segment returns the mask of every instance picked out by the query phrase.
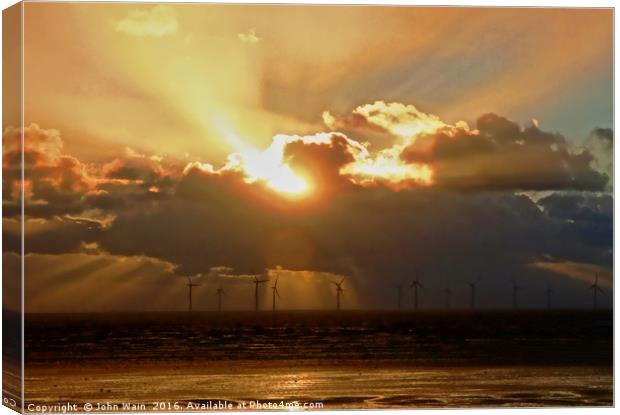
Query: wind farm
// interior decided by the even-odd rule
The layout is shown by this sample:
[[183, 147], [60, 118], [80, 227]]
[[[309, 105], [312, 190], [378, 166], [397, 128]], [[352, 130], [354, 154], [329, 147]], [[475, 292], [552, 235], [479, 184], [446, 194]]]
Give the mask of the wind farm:
[[[395, 292], [395, 305], [393, 309], [400, 312], [409, 310], [413, 312], [438, 310], [460, 312], [482, 310], [531, 310], [574, 309], [570, 307], [554, 307], [554, 299], [560, 302], [562, 293], [557, 293], [555, 288], [548, 284], [544, 287], [544, 301], [533, 301], [522, 302], [520, 293], [527, 289], [527, 285], [512, 278], [510, 286], [510, 297], [505, 301], [495, 292], [479, 291], [480, 278], [462, 281], [467, 289], [454, 291], [450, 286], [442, 286], [436, 282], [427, 286], [422, 284], [419, 270], [415, 270], [415, 277], [408, 286], [412, 296], [406, 296], [405, 286], [400, 283], [393, 285]], [[238, 280], [252, 283], [252, 308], [256, 313], [270, 309], [274, 313], [278, 311], [307, 310], [330, 310], [328, 298], [335, 293], [335, 311], [341, 311], [344, 306], [344, 287], [345, 277], [335, 280], [326, 280], [324, 288], [316, 292], [315, 296], [324, 297], [324, 307], [300, 308], [282, 298], [280, 274], [269, 278], [269, 271], [265, 270], [262, 278], [258, 273]], [[221, 280], [196, 277], [187, 277], [187, 312], [196, 311], [195, 287], [204, 286], [199, 297], [199, 311], [208, 311], [214, 308], [221, 313], [223, 305], [223, 297], [228, 295]], [[601, 287], [598, 273], [594, 273], [592, 284], [585, 286], [586, 292], [582, 295], [581, 308], [600, 309], [600, 297], [606, 293]], [[243, 285], [235, 283], [235, 279], [228, 278], [228, 289], [232, 294], [231, 301], [246, 291]], [[480, 296], [496, 299], [493, 305], [486, 305], [479, 309], [476, 299]], [[431, 299], [425, 308], [420, 305], [422, 289], [426, 289], [425, 294]], [[214, 287], [216, 300], [215, 305], [204, 296]], [[361, 311], [369, 308], [359, 308], [354, 300], [348, 307], [348, 309]], [[248, 310], [237, 302], [237, 306], [232, 305], [230, 311]], [[262, 285], [269, 284], [269, 298], [261, 289]], [[285, 280], [285, 290], [291, 290], [292, 279]], [[353, 300], [356, 299], [355, 283], [350, 294]], [[377, 307], [376, 310], [388, 310], [392, 307]], [[261, 299], [270, 306], [261, 307]], [[376, 292], [383, 288], [377, 287]], [[437, 297], [441, 294], [441, 300]]]
[[[558, 390], [571, 394], [571, 405], [607, 406], [612, 402], [612, 314], [597, 303], [604, 292], [598, 275], [594, 275], [590, 285], [582, 284], [584, 307], [580, 310], [551, 308], [551, 286], [548, 282], [538, 307], [519, 300], [515, 294], [529, 286], [526, 281], [513, 279], [509, 291], [496, 308], [477, 307], [476, 298], [486, 299], [488, 284], [480, 285], [480, 279], [466, 281], [462, 288], [453, 290], [442, 281], [422, 280], [418, 272], [410, 286], [413, 295], [406, 296], [402, 283], [383, 287], [392, 295], [392, 303], [383, 309], [356, 308], [356, 281], [349, 277], [345, 302], [345, 278], [326, 277], [316, 295], [324, 297], [324, 308], [296, 309], [290, 297], [296, 287], [290, 275], [280, 270], [267, 270], [238, 278], [211, 276], [185, 278], [187, 310], [152, 313], [28, 315], [29, 368], [45, 379], [50, 350], [54, 350], [55, 366], [65, 368], [59, 376], [63, 396], [81, 402], [78, 385], [83, 381], [83, 373], [98, 372], [92, 396], [112, 402], [121, 401], [124, 388], [132, 387], [124, 374], [131, 369], [132, 382], [153, 386], [157, 375], [175, 380], [155, 392], [164, 399], [188, 395], [182, 406], [196, 399], [191, 396], [217, 396], [209, 378], [230, 376], [230, 367], [244, 367], [245, 373], [256, 374], [253, 381], [231, 384], [224, 398], [236, 404], [245, 402], [256, 389], [310, 376], [317, 381], [279, 391], [278, 399], [293, 400], [300, 393], [331, 408], [355, 407], [377, 409], [410, 406], [425, 408], [483, 406], [489, 402], [481, 394], [480, 367], [492, 378], [496, 402], [510, 403], [523, 402], [514, 398], [515, 381], [533, 406], [558, 406]], [[59, 390], [47, 383], [30, 380], [31, 394], [42, 401], [55, 397]], [[106, 348], [96, 347], [70, 348], [68, 333], [78, 333], [84, 344], [104, 344]], [[517, 379], [543, 375], [551, 368], [554, 374], [542, 386]], [[364, 384], [355, 386], [360, 373], [364, 373]], [[381, 376], [377, 366], [389, 371], [389, 377]], [[130, 343], [126, 341], [128, 333], [138, 333]], [[320, 383], [331, 385], [327, 392]], [[424, 288], [424, 303], [419, 302]], [[403, 387], [412, 393], [403, 395]], [[104, 383], [118, 386], [104, 388]], [[505, 283], [498, 289], [507, 291]], [[446, 372], [452, 380], [446, 383]]]

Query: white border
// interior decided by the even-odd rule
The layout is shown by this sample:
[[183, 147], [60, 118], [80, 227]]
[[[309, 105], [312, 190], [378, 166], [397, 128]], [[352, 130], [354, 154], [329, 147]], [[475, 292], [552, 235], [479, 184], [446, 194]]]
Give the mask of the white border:
[[[526, 0], [516, 1], [494, 0], [477, 0], [473, 1], [461, 0], [442, 1], [390, 0], [386, 1], [376, 0], [320, 0], [308, 1], [292, 0], [286, 1], [234, 0], [226, 1], [212, 0], [205, 3], [286, 4], [310, 4], [327, 5], [334, 4], [357, 5], [407, 5], [430, 6], [471, 6], [494, 7], [570, 7], [603, 8], [616, 7], [616, 1], [604, 0], [575, 1], [557, 0]], [[480, 413], [491, 415], [502, 414], [507, 411], [528, 414], [566, 414], [571, 415], [616, 413], [613, 408], [561, 408], [559, 409], [479, 409], [455, 410], [458, 412], [475, 414]], [[619, 34], [614, 30], [614, 133], [615, 131], [615, 119], [619, 117], [618, 102], [618, 97], [616, 93], [615, 80], [618, 70], [615, 60]], [[163, 2], [144, 0], [134, 0], [126, 3], [196, 3], [200, 2], [170, 0]], [[614, 356], [617, 356], [618, 346], [615, 335], [618, 318], [618, 309], [614, 304]], [[378, 412], [389, 414], [413, 413], [413, 410], [387, 410]], [[0, 0], [2, 10], [16, 3], [14, 0]], [[345, 412], [353, 414], [361, 414], [367, 411], [321, 411], [321, 413], [332, 414], [339, 412]], [[16, 413], [4, 406], [0, 406], [0, 415], [7, 415]], [[416, 410], [415, 414], [427, 414], [436, 413], [436, 410]], [[614, 218], [618, 217], [620, 210], [614, 199]], [[617, 380], [614, 376], [614, 402], [616, 402]], [[619, 146], [614, 146], [614, 161], [620, 152]], [[232, 412], [230, 413], [248, 415], [262, 412]], [[618, 298], [618, 287], [614, 283], [614, 299]], [[614, 183], [618, 182], [618, 175], [614, 164]], [[614, 359], [614, 375], [617, 373], [618, 362]], [[614, 247], [616, 243], [616, 228], [614, 219]], [[43, 2], [39, 0], [24, 0], [28, 2]], [[22, 291], [22, 309], [24, 305], [23, 290]], [[22, 14], [22, 39], [24, 25]], [[23, 375], [22, 377], [22, 402], [23, 400]], [[23, 122], [23, 99], [22, 101], [22, 126]], [[616, 257], [614, 248], [614, 270]], [[3, 291], [0, 283], [0, 296]], [[23, 327], [23, 308], [22, 310], [22, 329]], [[0, 251], [2, 246], [2, 242], [0, 237]], [[24, 86], [22, 82], [22, 98]], [[0, 34], [1, 32], [1, 18], [0, 20]], [[23, 67], [23, 53], [22, 55], [22, 69]], [[23, 217], [23, 203], [22, 205], [22, 219]], [[22, 222], [22, 236], [23, 234], [23, 220]], [[69, 0], [64, 2], [77, 2]]]

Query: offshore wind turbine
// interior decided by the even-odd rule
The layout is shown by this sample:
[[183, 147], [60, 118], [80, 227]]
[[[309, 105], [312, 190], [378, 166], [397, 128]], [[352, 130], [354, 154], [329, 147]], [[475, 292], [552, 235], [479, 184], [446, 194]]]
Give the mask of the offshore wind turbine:
[[222, 310], [222, 296], [225, 295], [226, 295], [225, 292], [221, 286], [221, 285], [217, 288], [216, 294], [218, 297], [218, 312], [221, 312]]
[[339, 311], [341, 308], [341, 295], [342, 297], [344, 291], [342, 287], [345, 278], [342, 278], [340, 282], [336, 282], [332, 281], [330, 282], [336, 286], [336, 294], [337, 304], [336, 309]]
[[193, 287], [199, 286], [202, 284], [193, 283], [191, 277], [188, 277], [188, 282], [186, 285], [188, 288], [188, 312], [192, 312], [192, 291]]
[[602, 295], [604, 293], [602, 289], [599, 287], [598, 282], [598, 277], [599, 279], [598, 273], [595, 273], [595, 280], [593, 284], [588, 289], [593, 290], [593, 308], [596, 309], [598, 308], [598, 293], [599, 291]]
[[255, 303], [255, 312], [257, 312], [259, 308], [259, 297], [258, 292], [259, 284], [265, 283], [269, 281], [266, 279], [262, 280], [260, 279], [255, 275], [254, 274], [252, 283], [255, 285], [254, 295]]
[[516, 281], [513, 281], [512, 290], [512, 300], [513, 308], [516, 309], [518, 308], [518, 292], [523, 289], [523, 287], [516, 284]]
[[480, 280], [479, 278], [474, 281], [465, 281], [465, 285], [466, 283], [470, 288], [470, 309], [474, 309], [475, 307], [476, 287]]
[[418, 302], [419, 298], [418, 297], [418, 289], [420, 288], [424, 288], [419, 279], [419, 271], [420, 270], [416, 269], [416, 275], [415, 279], [411, 282], [410, 288], [413, 288], [414, 292], [414, 311], [417, 311], [419, 303]]
[[276, 295], [279, 299], [280, 297], [277, 287], [279, 277], [277, 277], [273, 286], [271, 287], [272, 291], [272, 311], [275, 312], [276, 310]]
[[550, 287], [547, 287], [545, 292], [546, 294], [546, 300], [547, 308], [548, 310], [552, 308], [552, 295], [554, 294], [554, 290]]

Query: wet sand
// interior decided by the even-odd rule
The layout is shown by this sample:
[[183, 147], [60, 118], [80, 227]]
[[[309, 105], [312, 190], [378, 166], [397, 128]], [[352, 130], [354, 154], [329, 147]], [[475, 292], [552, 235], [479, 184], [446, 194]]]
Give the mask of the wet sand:
[[226, 401], [234, 404], [259, 400], [265, 402], [280, 402], [321, 403], [325, 409], [362, 408], [368, 409], [442, 407], [531, 407], [584, 405], [589, 406], [612, 406], [612, 369], [605, 367], [560, 366], [538, 367], [519, 366], [497, 367], [403, 367], [393, 362], [348, 362], [332, 365], [301, 362], [272, 361], [268, 362], [246, 361], [233, 362], [143, 364], [124, 365], [43, 367], [29, 367], [27, 402], [52, 404], [63, 400], [80, 404], [98, 402], [116, 404], [131, 403], [146, 403], [151, 410], [152, 402], [178, 402], [184, 410], [188, 402], [198, 403]]
[[152, 409], [152, 402], [177, 403], [176, 410], [192, 410], [186, 405], [224, 401], [236, 405], [241, 402], [321, 403], [312, 409], [453, 407], [609, 406], [613, 404], [612, 329], [610, 312], [567, 312], [539, 312], [419, 313], [359, 312], [329, 313], [325, 312], [242, 313], [197, 313], [191, 316], [180, 313], [124, 315], [51, 315], [29, 316], [26, 323], [26, 403], [54, 404], [65, 401], [73, 403], [144, 403], [146, 411]]

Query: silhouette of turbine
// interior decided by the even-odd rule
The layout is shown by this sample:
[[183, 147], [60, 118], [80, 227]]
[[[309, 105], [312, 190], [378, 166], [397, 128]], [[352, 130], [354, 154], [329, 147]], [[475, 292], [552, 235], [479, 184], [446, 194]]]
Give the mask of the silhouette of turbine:
[[269, 281], [267, 280], [261, 280], [255, 275], [254, 274], [252, 283], [256, 284], [255, 285], [254, 300], [255, 298], [255, 312], [257, 312], [259, 308], [259, 301], [258, 290], [259, 284], [261, 284]]
[[593, 291], [593, 308], [596, 309], [598, 308], [598, 293], [599, 291], [602, 295], [604, 293], [602, 289], [599, 287], [598, 282], [598, 277], [599, 279], [598, 273], [595, 273], [595, 282], [588, 288]]
[[477, 280], [473, 281], [464, 281], [470, 288], [470, 309], [474, 310], [475, 306], [475, 301], [476, 287], [480, 280], [479, 277]]
[[193, 287], [199, 286], [202, 284], [193, 283], [190, 276], [189, 278], [188, 276], [188, 282], [186, 285], [188, 288], [188, 312], [191, 312], [192, 310], [192, 291]]
[[277, 277], [273, 286], [271, 287], [272, 291], [272, 311], [275, 312], [276, 310], [276, 295], [279, 299], [280, 297], [277, 287], [279, 277]]
[[546, 300], [547, 308], [549, 311], [552, 307], [552, 295], [554, 294], [554, 290], [550, 287], [547, 287], [545, 292], [546, 294]]
[[218, 297], [218, 312], [221, 312], [222, 310], [222, 296], [225, 295], [226, 295], [225, 292], [221, 286], [217, 288], [216, 294]]
[[513, 308], [516, 309], [518, 308], [518, 292], [523, 289], [523, 287], [516, 284], [516, 282], [513, 282], [512, 289], [512, 298]]
[[344, 282], [344, 278], [342, 278], [340, 282], [336, 282], [332, 281], [330, 282], [336, 286], [336, 296], [337, 302], [336, 309], [339, 310], [341, 309], [341, 296], [343, 296], [344, 291], [342, 287], [342, 285]]
[[418, 289], [420, 288], [424, 288], [419, 279], [419, 271], [420, 270], [416, 269], [416, 275], [415, 279], [411, 282], [410, 288], [413, 288], [414, 292], [414, 311], [417, 311], [419, 303], [418, 293]]

